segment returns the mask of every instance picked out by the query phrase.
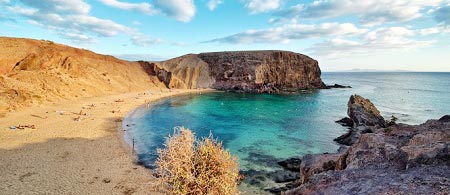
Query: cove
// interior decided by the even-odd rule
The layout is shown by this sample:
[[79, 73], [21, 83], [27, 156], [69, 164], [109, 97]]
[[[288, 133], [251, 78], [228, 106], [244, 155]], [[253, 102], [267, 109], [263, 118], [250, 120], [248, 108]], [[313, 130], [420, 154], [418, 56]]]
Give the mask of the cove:
[[272, 170], [277, 161], [292, 157], [299, 157], [309, 153], [335, 152], [339, 146], [333, 142], [334, 138], [344, 133], [346, 129], [333, 122], [346, 111], [342, 109], [336, 109], [338, 101], [327, 101], [327, 95], [318, 91], [308, 91], [303, 93], [284, 95], [231, 93], [227, 92], [214, 92], [201, 95], [188, 95], [166, 99], [156, 102], [150, 107], [141, 107], [132, 116], [133, 120], [130, 125], [134, 130], [129, 132], [135, 141], [138, 158], [147, 166], [151, 168], [156, 157], [156, 148], [162, 147], [166, 136], [172, 133], [175, 126], [183, 126], [194, 131], [198, 137], [205, 137], [211, 133], [220, 140], [231, 153], [238, 156], [240, 160], [240, 166], [242, 170]]
[[414, 124], [421, 123], [430, 118], [438, 118], [448, 112], [450, 85], [450, 73], [324, 73], [323, 78], [326, 84], [337, 83], [354, 87], [349, 89], [313, 90], [284, 95], [266, 94], [250, 94], [223, 92], [213, 92], [200, 95], [196, 94], [174, 97], [155, 102], [149, 107], [143, 106], [130, 113], [123, 122], [123, 128], [127, 130], [125, 134], [125, 139], [131, 146], [133, 138], [135, 142], [135, 150], [139, 160], [146, 166], [152, 168], [156, 155], [156, 149], [162, 147], [166, 136], [173, 133], [174, 127], [183, 126], [194, 131], [198, 137], [207, 136], [212, 132], [232, 154], [239, 157], [241, 171], [261, 171], [266, 173], [279, 170], [278, 161], [293, 157], [301, 157], [306, 154], [315, 153], [335, 152], [340, 146], [332, 140], [346, 132], [345, 128], [333, 122], [346, 116], [347, 102], [350, 95], [359, 94], [369, 98], [380, 110], [383, 116], [387, 119], [392, 115], [396, 116], [401, 123]]

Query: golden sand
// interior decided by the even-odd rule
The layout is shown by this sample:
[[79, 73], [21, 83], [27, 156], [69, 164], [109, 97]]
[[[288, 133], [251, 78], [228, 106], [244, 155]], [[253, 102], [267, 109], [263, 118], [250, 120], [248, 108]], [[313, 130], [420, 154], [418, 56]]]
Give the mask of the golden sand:
[[[162, 98], [181, 94], [202, 92], [206, 90], [167, 90], [155, 89], [145, 91], [98, 97], [84, 98], [71, 101], [67, 100], [49, 105], [34, 106], [17, 112], [9, 113], [0, 119], [0, 194], [7, 194], [143, 194], [158, 194], [155, 179], [146, 168], [133, 164], [134, 158], [125, 147], [119, 130], [123, 116], [133, 109], [148, 102]], [[19, 125], [35, 125], [36, 129], [27, 128], [11, 130], [11, 126]]]

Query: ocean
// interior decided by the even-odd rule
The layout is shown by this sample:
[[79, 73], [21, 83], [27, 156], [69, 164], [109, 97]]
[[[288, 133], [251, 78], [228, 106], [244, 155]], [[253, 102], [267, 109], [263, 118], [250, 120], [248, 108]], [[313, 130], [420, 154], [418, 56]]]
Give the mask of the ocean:
[[446, 114], [450, 114], [450, 73], [420, 73], [416, 72], [374, 73], [343, 73], [322, 73], [322, 80], [329, 85], [337, 83], [343, 85], [348, 85], [353, 88], [343, 89], [309, 90], [293, 94], [276, 95], [272, 94], [248, 94], [224, 92], [215, 92], [198, 95], [189, 95], [170, 98], [156, 102], [149, 108], [143, 106], [130, 113], [124, 123], [124, 128], [130, 130], [126, 132], [125, 138], [128, 143], [135, 139], [137, 157], [147, 166], [151, 168], [156, 157], [156, 149], [163, 146], [166, 136], [174, 132], [174, 127], [183, 126], [194, 131], [197, 136], [207, 136], [211, 133], [220, 140], [231, 153], [239, 157], [240, 169], [244, 171], [254, 170], [270, 172], [280, 169], [276, 162], [287, 158], [298, 157], [311, 153], [337, 152], [339, 145], [332, 140], [345, 133], [347, 129], [334, 122], [346, 116], [347, 104], [350, 95], [357, 94], [370, 99], [381, 112], [385, 119], [389, 119], [393, 116], [397, 117], [399, 123], [420, 124], [429, 119], [437, 119]]

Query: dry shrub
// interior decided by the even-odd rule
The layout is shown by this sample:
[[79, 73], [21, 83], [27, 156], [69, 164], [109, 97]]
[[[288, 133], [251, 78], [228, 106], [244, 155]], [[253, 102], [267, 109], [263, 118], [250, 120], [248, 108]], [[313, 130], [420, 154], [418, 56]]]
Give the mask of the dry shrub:
[[238, 187], [239, 174], [237, 158], [231, 155], [228, 151], [223, 149], [222, 143], [219, 142], [210, 135], [209, 137], [197, 140], [192, 132], [188, 129], [182, 128], [176, 128], [174, 135], [168, 137], [164, 149], [158, 149], [159, 156], [156, 162], [157, 169], [156, 170], [159, 175], [162, 182], [164, 191], [168, 194], [179, 195], [232, 195], [239, 194]]

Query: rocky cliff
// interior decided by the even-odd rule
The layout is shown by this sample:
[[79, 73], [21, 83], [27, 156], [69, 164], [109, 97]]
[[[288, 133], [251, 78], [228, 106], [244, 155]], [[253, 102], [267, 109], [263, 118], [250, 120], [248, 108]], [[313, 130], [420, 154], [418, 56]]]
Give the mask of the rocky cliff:
[[359, 132], [355, 142], [348, 147], [342, 147], [337, 154], [321, 154], [307, 155], [303, 157], [299, 168], [301, 178], [281, 189], [294, 188], [284, 193], [289, 195], [310, 194], [450, 194], [450, 116], [445, 116], [437, 120], [430, 120], [420, 125], [392, 124], [386, 124], [373, 104], [368, 100], [360, 96], [355, 95], [350, 98], [348, 106], [348, 114], [354, 124], [352, 128], [363, 127], [372, 131]]
[[156, 65], [172, 73], [169, 86], [176, 88], [212, 88], [221, 90], [263, 93], [292, 92], [302, 89], [314, 89], [326, 87], [320, 78], [321, 72], [317, 61], [307, 56], [296, 53], [284, 51], [241, 51], [237, 52], [221, 52], [194, 54], [190, 54], [159, 63]]

